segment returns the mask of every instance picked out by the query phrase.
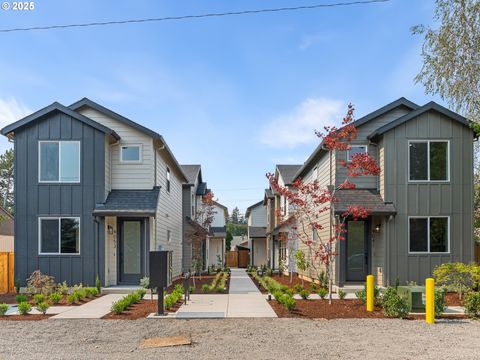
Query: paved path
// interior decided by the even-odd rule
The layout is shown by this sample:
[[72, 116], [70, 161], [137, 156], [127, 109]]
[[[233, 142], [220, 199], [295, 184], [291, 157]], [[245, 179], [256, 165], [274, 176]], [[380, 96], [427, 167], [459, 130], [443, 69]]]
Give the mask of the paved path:
[[267, 302], [264, 296], [260, 293], [255, 285], [243, 269], [232, 269], [231, 271], [229, 295], [191, 295], [191, 299], [186, 305], [182, 305], [176, 314], [176, 318], [223, 318], [227, 317], [231, 318], [248, 317], [276, 317], [276, 314]]
[[113, 302], [118, 300], [125, 296], [125, 294], [108, 294], [80, 306], [76, 306], [67, 311], [61, 313], [50, 318], [51, 319], [91, 319], [100, 318], [109, 313]]

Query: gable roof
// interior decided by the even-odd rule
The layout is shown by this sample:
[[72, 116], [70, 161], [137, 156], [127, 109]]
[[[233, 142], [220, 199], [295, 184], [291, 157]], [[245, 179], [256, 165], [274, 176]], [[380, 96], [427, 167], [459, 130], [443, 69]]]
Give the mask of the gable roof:
[[1, 131], [2, 134], [13, 139], [15, 130], [22, 127], [27, 125], [44, 117], [54, 112], [60, 112], [65, 114], [100, 131], [113, 137], [118, 141], [121, 137], [113, 130], [85, 116], [80, 114], [61, 104], [57, 102], [55, 102], [43, 108], [11, 124], [4, 127]]
[[181, 167], [163, 137], [163, 136], [154, 131], [143, 126], [119, 114], [89, 99], [85, 97], [80, 100], [70, 105], [69, 108], [75, 111], [79, 110], [83, 107], [89, 107], [110, 117], [135, 129], [151, 137], [155, 140], [160, 141], [169, 156], [177, 169], [182, 176], [184, 181], [188, 181], [188, 180]]
[[284, 181], [286, 186], [290, 185], [292, 184], [296, 174], [298, 171], [302, 166], [301, 164], [289, 165], [278, 165], [277, 163], [276, 167], [279, 173], [282, 177]]
[[398, 126], [428, 111], [433, 110], [438, 112], [466, 126], [470, 125], [468, 120], [464, 117], [440, 105], [433, 101], [432, 101], [418, 108], [381, 127], [377, 129], [366, 137], [369, 139], [373, 139]]
[[262, 200], [250, 206], [246, 209], [245, 217], [248, 218], [250, 213], [252, 209], [261, 205], [263, 206], [264, 204], [264, 200]]
[[199, 183], [203, 182], [202, 181], [201, 174], [201, 165], [181, 165], [181, 167], [187, 178], [188, 183], [185, 185], [190, 185], [190, 186], [194, 185], [197, 178], [198, 176], [199, 178]]
[[[352, 123], [357, 127], [375, 119], [392, 110], [399, 107], [406, 107], [411, 110], [415, 110], [419, 108], [418, 105], [403, 97], [398, 99], [358, 119]], [[292, 180], [293, 181], [299, 177], [303, 176], [321, 156], [322, 154], [327, 152], [323, 147], [323, 141], [322, 141], [297, 172], [294, 176]]]
[[226, 218], [228, 218], [229, 214], [228, 212], [228, 208], [225, 206], [221, 204], [216, 201], [213, 201], [214, 204], [218, 207], [222, 209], [223, 209], [225, 217]]

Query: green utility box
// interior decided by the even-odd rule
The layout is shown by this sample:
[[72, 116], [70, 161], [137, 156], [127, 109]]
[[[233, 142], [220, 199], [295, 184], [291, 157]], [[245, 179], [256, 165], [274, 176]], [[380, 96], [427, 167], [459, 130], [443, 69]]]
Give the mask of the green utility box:
[[401, 297], [407, 300], [410, 312], [425, 312], [425, 303], [426, 299], [425, 294], [425, 286], [398, 286], [397, 290], [397, 294]]

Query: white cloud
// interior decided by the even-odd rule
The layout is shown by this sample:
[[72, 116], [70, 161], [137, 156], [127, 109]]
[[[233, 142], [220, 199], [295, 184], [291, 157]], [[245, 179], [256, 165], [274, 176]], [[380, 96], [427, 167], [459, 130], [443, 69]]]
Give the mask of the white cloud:
[[0, 98], [0, 129], [7, 125], [16, 121], [33, 112], [29, 108], [15, 99], [11, 98], [4, 99]]
[[318, 138], [314, 134], [315, 130], [323, 131], [324, 126], [338, 125], [346, 110], [344, 102], [339, 100], [320, 98], [315, 99], [309, 98], [303, 102], [290, 113], [277, 117], [268, 123], [262, 130], [260, 137], [260, 141], [264, 144], [273, 147], [284, 147], [293, 148], [299, 145], [303, 145], [318, 142]]

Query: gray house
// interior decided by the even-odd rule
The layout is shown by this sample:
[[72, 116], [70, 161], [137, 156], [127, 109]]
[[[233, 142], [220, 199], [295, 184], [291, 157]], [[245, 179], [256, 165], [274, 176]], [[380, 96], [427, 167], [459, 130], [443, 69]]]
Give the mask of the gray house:
[[15, 159], [15, 277], [23, 283], [30, 273], [37, 269], [55, 277], [56, 281], [66, 281], [70, 284], [80, 283], [93, 285], [97, 275], [104, 286], [123, 284], [138, 284], [139, 279], [148, 274], [148, 251], [155, 249], [173, 250], [172, 276], [180, 275], [182, 264], [182, 183], [188, 180], [162, 136], [88, 99], [84, 98], [68, 107], [54, 103], [2, 129], [2, 134], [14, 141]]
[[[469, 262], [473, 260], [473, 143], [475, 135], [465, 118], [433, 102], [420, 106], [404, 98], [401, 98], [357, 120], [358, 137], [349, 151], [338, 151], [331, 154], [320, 144], [293, 178], [301, 177], [306, 183], [316, 181], [323, 187], [333, 184], [337, 187], [345, 180], [345, 168], [336, 164], [340, 160], [349, 161], [353, 153], [366, 152], [376, 158], [381, 169], [380, 176], [361, 176], [352, 180], [358, 186], [352, 190], [338, 190], [333, 204], [334, 222], [339, 221], [348, 205], [364, 205], [371, 211], [368, 219], [356, 221], [346, 219], [348, 233], [345, 241], [338, 242], [338, 256], [335, 265], [334, 279], [337, 286], [362, 283], [367, 274], [374, 274], [380, 286], [411, 281], [423, 283], [425, 278], [431, 276], [433, 269], [441, 263], [456, 261]], [[319, 218], [325, 227], [319, 237], [328, 237], [330, 232], [330, 214], [324, 212]], [[299, 246], [306, 250], [305, 245], [300, 242]], [[308, 277], [314, 274], [303, 274]]]

